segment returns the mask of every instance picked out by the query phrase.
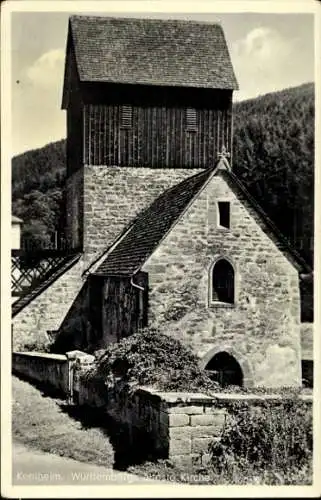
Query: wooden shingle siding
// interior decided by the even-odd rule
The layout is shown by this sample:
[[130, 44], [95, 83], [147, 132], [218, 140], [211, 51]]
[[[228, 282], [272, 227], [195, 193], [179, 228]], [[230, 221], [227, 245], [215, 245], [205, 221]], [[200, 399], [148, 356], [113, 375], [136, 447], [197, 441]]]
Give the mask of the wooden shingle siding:
[[132, 126], [124, 128], [120, 121], [120, 107], [115, 104], [90, 104], [85, 106], [85, 121], [84, 125], [85, 135], [85, 164], [110, 166], [114, 165], [123, 166], [169, 167], [207, 167], [214, 164], [223, 145], [230, 151], [231, 147], [231, 135], [229, 131], [231, 124], [231, 114], [229, 110], [197, 109], [196, 126], [193, 131], [186, 129], [185, 109], [181, 108], [158, 106], [132, 106]]

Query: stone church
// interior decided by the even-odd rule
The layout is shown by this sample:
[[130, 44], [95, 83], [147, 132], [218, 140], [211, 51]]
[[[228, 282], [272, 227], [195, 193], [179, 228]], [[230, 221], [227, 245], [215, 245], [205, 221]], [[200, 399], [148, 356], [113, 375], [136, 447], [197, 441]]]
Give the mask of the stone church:
[[232, 145], [232, 94], [238, 88], [222, 27], [217, 24], [191, 21], [72, 16], [69, 21], [62, 106], [67, 116], [67, 212], [66, 233], [72, 258], [63, 271], [13, 317], [13, 338], [28, 341], [34, 332], [45, 340], [51, 336], [52, 347], [57, 353], [73, 348], [87, 349], [92, 352], [148, 326], [153, 326], [191, 346], [200, 359], [200, 366], [211, 371], [221, 383], [268, 387], [301, 385], [300, 293], [299, 274], [310, 271], [304, 261], [289, 245], [233, 172]]

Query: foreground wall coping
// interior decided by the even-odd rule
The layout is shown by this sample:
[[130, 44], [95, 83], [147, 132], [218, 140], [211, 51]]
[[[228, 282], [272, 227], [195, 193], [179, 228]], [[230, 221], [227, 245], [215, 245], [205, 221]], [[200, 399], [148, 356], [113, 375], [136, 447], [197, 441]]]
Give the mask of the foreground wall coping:
[[32, 358], [43, 358], [45, 359], [65, 362], [68, 360], [67, 359], [66, 355], [58, 354], [40, 353], [35, 351], [21, 352], [17, 351], [19, 352], [13, 352], [14, 357], [15, 356], [23, 356]]
[[[290, 394], [289, 395], [273, 394], [258, 394], [258, 395], [251, 393], [247, 394], [229, 393], [216, 393], [212, 395], [214, 395], [215, 399], [222, 402], [235, 401], [265, 401], [269, 400], [284, 401], [292, 398]], [[313, 400], [313, 395], [307, 394], [299, 394], [297, 398], [308, 401]]]
[[[153, 387], [143, 386], [137, 389], [137, 394], [147, 397], [151, 396], [155, 401], [164, 402], [170, 404], [178, 404], [183, 403], [187, 405], [197, 403], [201, 404], [205, 403], [210, 404], [217, 402], [244, 401], [268, 401], [272, 400], [279, 401], [283, 401], [287, 399], [291, 399], [291, 395], [273, 394], [257, 394], [251, 393], [247, 394], [241, 393], [212, 393], [210, 396], [203, 393], [167, 391], [167, 392], [158, 390]], [[313, 401], [313, 394], [299, 394], [297, 398], [306, 401]]]
[[160, 402], [163, 402], [171, 404], [182, 403], [186, 404], [199, 403], [207, 403], [209, 404], [215, 402], [216, 398], [206, 395], [202, 393], [187, 392], [181, 391], [169, 391], [167, 392], [158, 390], [152, 387], [139, 387], [136, 392], [140, 395], [151, 396]]
[[94, 356], [88, 355], [89, 354], [79, 350], [72, 350], [74, 351], [69, 351], [65, 354], [68, 359], [73, 359], [82, 358], [90, 356], [94, 359]]

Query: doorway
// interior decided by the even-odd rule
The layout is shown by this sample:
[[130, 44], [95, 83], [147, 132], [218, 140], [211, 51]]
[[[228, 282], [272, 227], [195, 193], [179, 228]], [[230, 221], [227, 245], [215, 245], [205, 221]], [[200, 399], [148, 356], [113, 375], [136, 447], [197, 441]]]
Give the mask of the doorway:
[[237, 360], [231, 355], [224, 351], [216, 354], [213, 357], [207, 364], [205, 368], [207, 371], [210, 378], [214, 381], [218, 382], [220, 386], [225, 387], [231, 385], [243, 386], [243, 373], [241, 368]]

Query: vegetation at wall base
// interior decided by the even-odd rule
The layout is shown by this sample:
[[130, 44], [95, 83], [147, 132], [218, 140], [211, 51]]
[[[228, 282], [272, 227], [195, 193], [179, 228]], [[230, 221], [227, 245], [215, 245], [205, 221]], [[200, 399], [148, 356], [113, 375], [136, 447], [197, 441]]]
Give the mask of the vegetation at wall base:
[[83, 377], [90, 383], [118, 387], [130, 394], [140, 385], [148, 385], [157, 390], [166, 391], [202, 392], [214, 396], [219, 393], [270, 395], [282, 396], [280, 398], [245, 400], [217, 400], [216, 404], [224, 406], [230, 415], [220, 441], [214, 441], [210, 444], [208, 452], [209, 459], [202, 466], [198, 463], [188, 467], [179, 467], [168, 460], [161, 460], [130, 465], [126, 470], [156, 479], [193, 484], [212, 484], [305, 485], [312, 483], [312, 415], [311, 404], [299, 398], [302, 391], [298, 388], [288, 388], [270, 389], [264, 388], [248, 389], [232, 387], [222, 388], [207, 377], [206, 373], [198, 368], [198, 360], [191, 350], [170, 336], [160, 334], [156, 329], [145, 329], [138, 333], [96, 353], [96, 363], [94, 369], [87, 371]]
[[222, 474], [227, 474], [232, 477], [236, 468], [241, 471], [251, 470], [259, 476], [265, 475], [273, 484], [293, 484], [297, 481], [311, 482], [312, 473], [313, 434], [311, 405], [295, 398], [293, 399], [286, 399], [276, 403], [265, 401], [257, 405], [250, 405], [239, 401], [229, 408], [229, 414], [233, 417], [228, 419], [226, 427], [220, 441], [213, 441], [209, 449], [211, 456], [211, 465]]
[[198, 463], [190, 466], [177, 466], [169, 460], [161, 460], [129, 466], [128, 471], [157, 479], [194, 484], [223, 485], [307, 485], [312, 484], [312, 453], [313, 449], [312, 436], [312, 410], [310, 405], [298, 400], [286, 400], [278, 403], [264, 402], [253, 406], [240, 401], [236, 402], [229, 407], [229, 418], [220, 441], [215, 440], [209, 446], [207, 461], [202, 466]]

